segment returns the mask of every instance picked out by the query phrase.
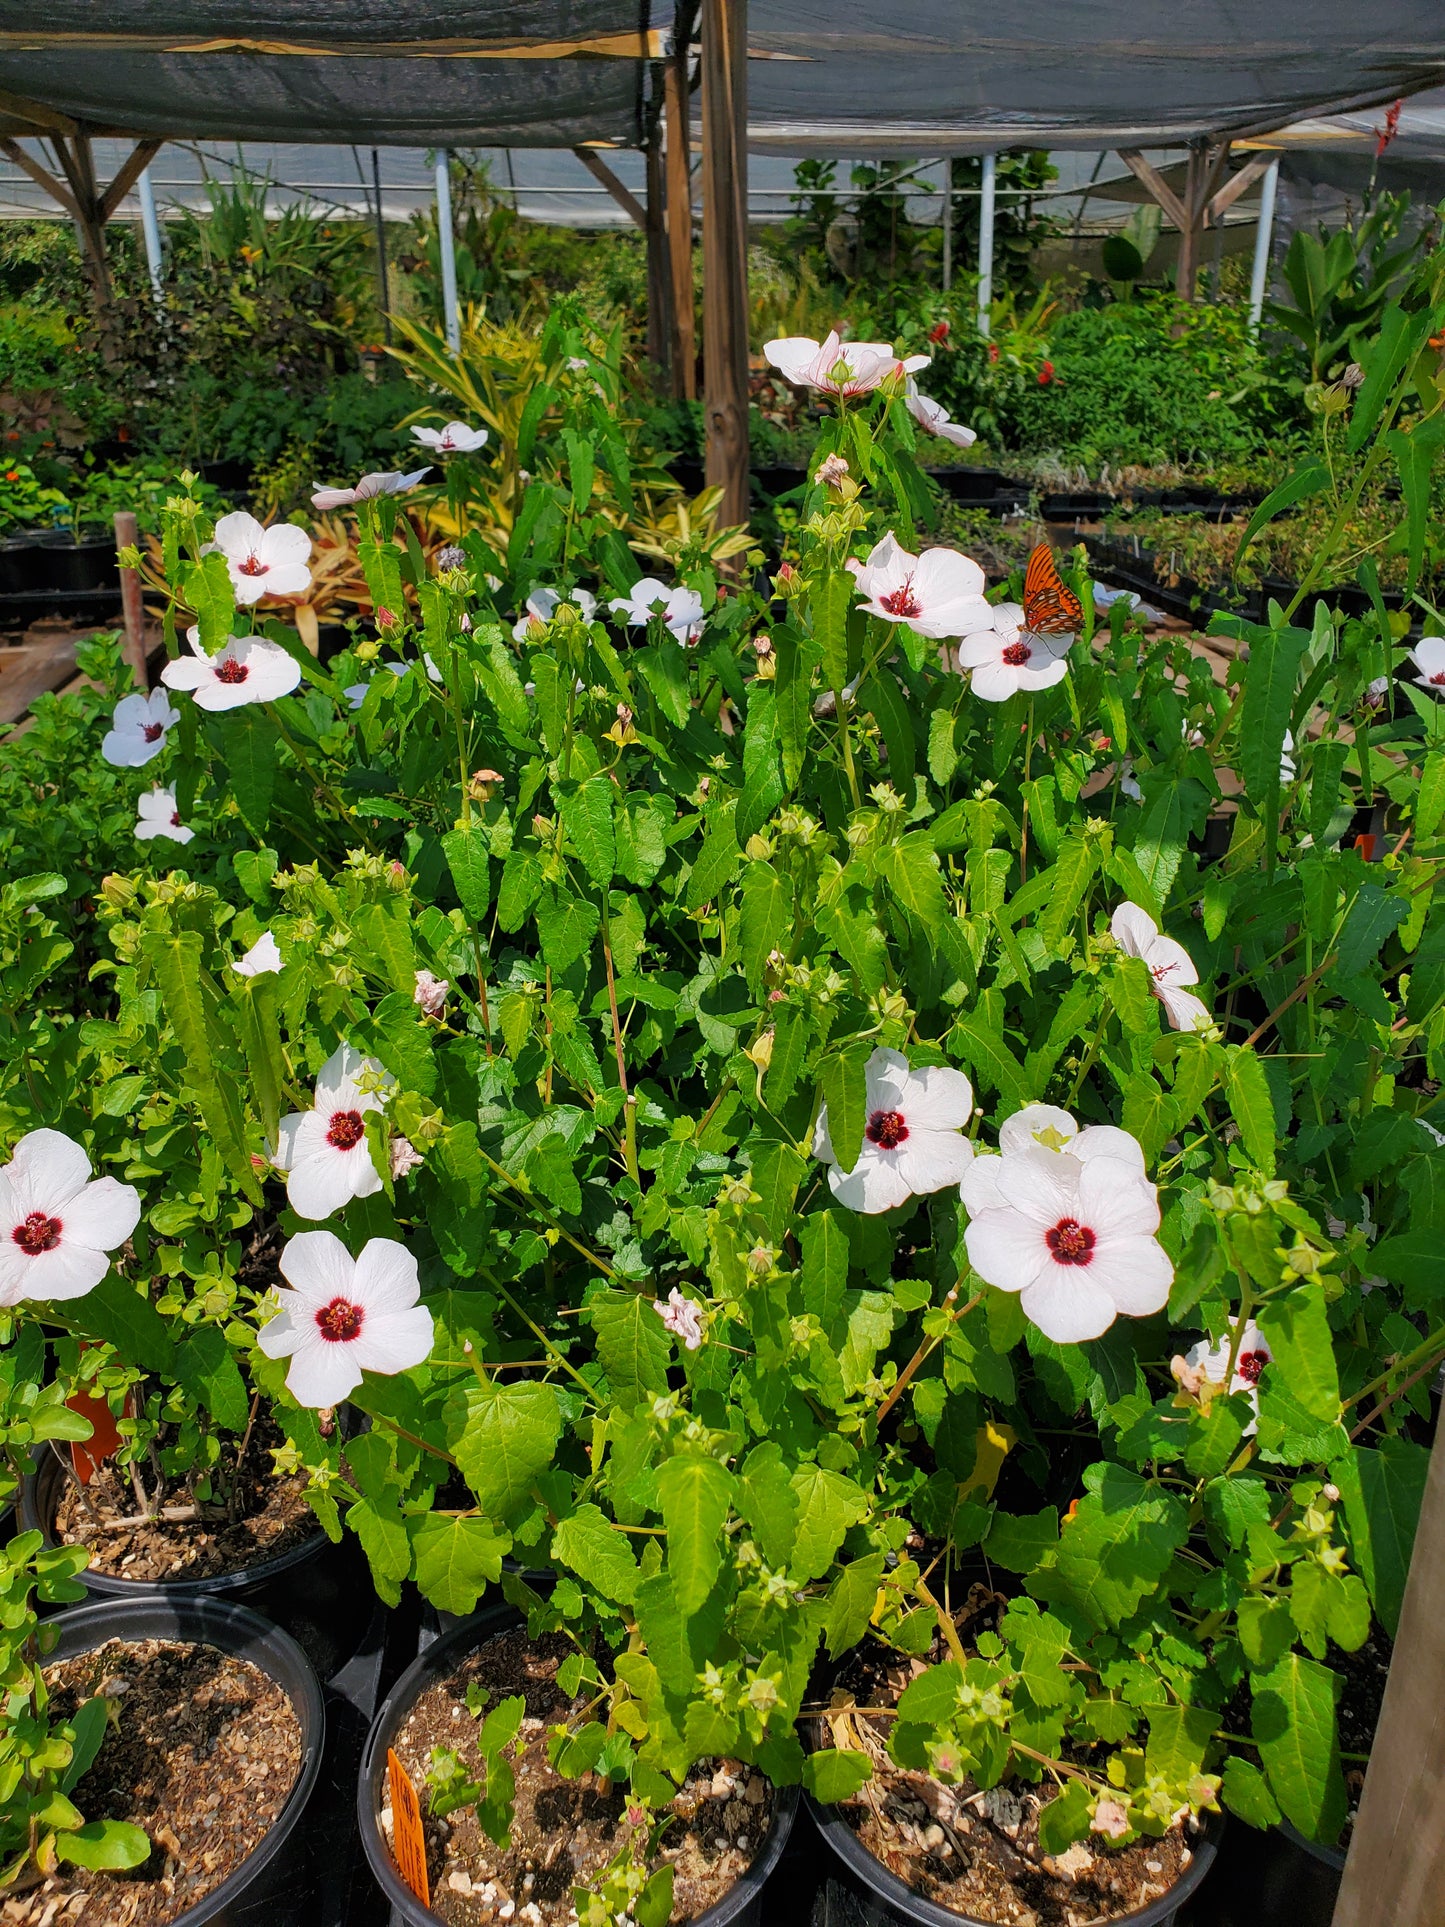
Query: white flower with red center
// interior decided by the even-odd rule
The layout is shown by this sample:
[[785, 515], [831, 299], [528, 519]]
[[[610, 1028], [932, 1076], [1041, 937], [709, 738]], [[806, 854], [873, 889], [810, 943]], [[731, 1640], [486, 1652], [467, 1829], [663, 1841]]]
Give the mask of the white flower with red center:
[[644, 626], [654, 618], [660, 618], [679, 643], [692, 647], [699, 640], [704, 628], [703, 602], [700, 593], [683, 585], [670, 588], [657, 579], [644, 577], [635, 584], [628, 596], [611, 599], [610, 610], [629, 626]]
[[695, 1351], [703, 1344], [705, 1335], [702, 1310], [698, 1305], [684, 1296], [675, 1286], [669, 1292], [667, 1300], [653, 1300], [653, 1308], [661, 1318], [664, 1327], [681, 1341], [686, 1350]]
[[953, 421], [948, 412], [940, 403], [920, 394], [915, 383], [909, 379], [904, 403], [914, 419], [927, 434], [961, 447], [968, 447], [978, 439], [975, 432], [961, 423]]
[[1001, 703], [1020, 690], [1031, 692], [1049, 688], [1062, 681], [1067, 672], [1066, 656], [1073, 639], [1072, 635], [1040, 635], [1026, 629], [1022, 606], [1004, 603], [990, 608], [987, 621], [963, 636], [955, 652], [958, 668], [972, 671], [971, 690], [982, 700]]
[[232, 970], [243, 977], [252, 978], [262, 975], [277, 973], [283, 968], [283, 962], [276, 939], [271, 932], [267, 930], [243, 956], [231, 965]]
[[1419, 672], [1414, 679], [1416, 683], [1439, 694], [1445, 694], [1445, 636], [1430, 636], [1422, 639], [1409, 653], [1409, 658]]
[[364, 1371], [392, 1376], [425, 1362], [432, 1349], [434, 1330], [431, 1314], [417, 1303], [420, 1294], [417, 1261], [402, 1245], [390, 1239], [370, 1239], [354, 1260], [338, 1237], [327, 1231], [297, 1233], [284, 1247], [278, 1266], [292, 1288], [277, 1290], [281, 1308], [258, 1333], [258, 1346], [269, 1359], [290, 1358], [285, 1385], [299, 1404], [318, 1409], [339, 1403], [361, 1383]]
[[[1259, 1395], [1258, 1382], [1265, 1366], [1271, 1362], [1272, 1354], [1266, 1340], [1253, 1319], [1248, 1319], [1240, 1332], [1233, 1373], [1228, 1384], [1228, 1394], [1244, 1393], [1253, 1416], [1245, 1428], [1245, 1436], [1253, 1435], [1257, 1428]], [[1223, 1388], [1234, 1343], [1234, 1333], [1231, 1328], [1219, 1344], [1211, 1345], [1207, 1338], [1199, 1340], [1184, 1354], [1185, 1374], [1181, 1374], [1181, 1381], [1196, 1390], [1205, 1379], [1216, 1387]]]
[[818, 1114], [813, 1153], [829, 1165], [828, 1178], [833, 1195], [848, 1208], [870, 1215], [896, 1208], [913, 1196], [930, 1193], [960, 1181], [973, 1158], [973, 1144], [962, 1134], [974, 1111], [973, 1086], [961, 1072], [945, 1066], [913, 1071], [900, 1051], [875, 1049], [865, 1067], [865, 1127], [859, 1158], [851, 1171], [842, 1170], [831, 1138], [826, 1103]]
[[1198, 983], [1198, 973], [1187, 951], [1179, 944], [1161, 933], [1151, 917], [1139, 906], [1129, 901], [1117, 907], [1111, 920], [1111, 934], [1124, 953], [1142, 960], [1148, 968], [1152, 992], [1163, 1006], [1169, 1025], [1176, 1030], [1210, 1029], [1214, 1020], [1205, 1003], [1182, 986]]
[[415, 972], [415, 980], [413, 1000], [426, 1016], [440, 1019], [444, 1014], [450, 985], [448, 980], [438, 979], [430, 970], [420, 969]]
[[916, 556], [901, 548], [891, 531], [875, 546], [865, 562], [850, 558], [846, 567], [855, 575], [864, 610], [888, 622], [903, 623], [920, 635], [932, 638], [961, 636], [990, 620], [991, 611], [984, 595], [985, 576], [977, 562], [949, 548], [932, 548]]
[[1110, 1125], [1079, 1126], [1071, 1114], [1055, 1106], [1035, 1102], [1012, 1115], [999, 1128], [999, 1151], [1004, 1154], [1036, 1149], [1067, 1151], [1083, 1161], [1096, 1156], [1110, 1156], [1134, 1165], [1142, 1177], [1146, 1169], [1142, 1147], [1129, 1133]]
[[897, 370], [908, 376], [929, 365], [929, 357], [914, 356], [900, 362], [889, 343], [843, 342], [834, 329], [821, 344], [812, 338], [796, 337], [779, 338], [765, 344], [764, 356], [790, 383], [847, 399], [872, 391]]
[[114, 767], [142, 767], [164, 751], [169, 730], [181, 719], [163, 689], [146, 694], [132, 693], [122, 698], [113, 710], [110, 727], [100, 745], [102, 758]]
[[311, 539], [304, 530], [286, 522], [266, 527], [244, 510], [223, 515], [216, 523], [213, 542], [206, 546], [225, 555], [234, 592], [239, 603], [250, 604], [267, 595], [292, 596], [304, 594], [312, 582], [307, 562], [311, 552]]
[[324, 513], [383, 495], [397, 495], [408, 491], [419, 483], [430, 471], [430, 464], [417, 471], [406, 473], [396, 471], [372, 472], [362, 476], [352, 487], [318, 487], [312, 494], [312, 505], [320, 512]]
[[26, 1299], [63, 1300], [84, 1296], [104, 1279], [111, 1267], [110, 1253], [133, 1234], [141, 1212], [137, 1189], [109, 1177], [93, 1179], [87, 1153], [63, 1132], [39, 1128], [18, 1140], [9, 1163], [0, 1168], [0, 1306], [7, 1309]]
[[[585, 623], [591, 623], [595, 618], [598, 604], [596, 596], [585, 589], [573, 588], [560, 591], [534, 584], [526, 600], [525, 613], [513, 626], [514, 639], [521, 642], [536, 638], [555, 617], [559, 608], [566, 604], [574, 606]], [[698, 598], [698, 614], [702, 606]]]
[[460, 421], [451, 421], [440, 429], [422, 425], [413, 425], [411, 432], [415, 440], [438, 454], [471, 453], [481, 449], [490, 438], [487, 428], [474, 428]]
[[366, 1133], [366, 1115], [384, 1110], [385, 1097], [395, 1083], [379, 1064], [343, 1043], [324, 1065], [317, 1078], [314, 1109], [282, 1118], [273, 1164], [288, 1175], [287, 1191], [290, 1204], [303, 1218], [326, 1219], [352, 1199], [373, 1195], [382, 1188], [382, 1178], [374, 1163]]
[[168, 688], [192, 691], [197, 706], [210, 712], [224, 711], [254, 703], [274, 700], [295, 690], [301, 679], [301, 666], [284, 648], [259, 636], [229, 637], [215, 657], [207, 656], [201, 647], [198, 628], [191, 627], [187, 637], [192, 653], [165, 664], [161, 679]]
[[174, 789], [157, 787], [141, 795], [137, 801], [137, 821], [134, 827], [136, 839], [149, 841], [159, 837], [185, 844], [192, 840], [195, 832], [181, 823]]
[[1157, 1193], [1144, 1174], [1142, 1152], [1128, 1158], [1109, 1154], [1102, 1146], [1085, 1146], [1083, 1131], [1069, 1152], [1034, 1147], [976, 1159], [963, 1176], [960, 1193], [970, 1216], [964, 1239], [971, 1267], [988, 1284], [1020, 1294], [1024, 1315], [1055, 1343], [1075, 1343], [1099, 1337], [1119, 1315], [1146, 1316], [1165, 1306], [1173, 1277], [1172, 1263], [1155, 1236], [1160, 1222]]

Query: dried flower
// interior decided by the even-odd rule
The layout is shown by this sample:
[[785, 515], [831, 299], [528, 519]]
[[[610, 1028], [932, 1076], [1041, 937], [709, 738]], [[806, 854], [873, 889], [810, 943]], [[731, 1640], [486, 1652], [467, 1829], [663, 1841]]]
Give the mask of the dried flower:
[[449, 980], [438, 979], [430, 970], [420, 969], [415, 972], [415, 984], [413, 1000], [426, 1016], [439, 1019], [443, 1016], [449, 989]]
[[820, 486], [839, 487], [849, 474], [849, 464], [842, 455], [834, 453], [825, 458], [814, 472], [813, 481]]

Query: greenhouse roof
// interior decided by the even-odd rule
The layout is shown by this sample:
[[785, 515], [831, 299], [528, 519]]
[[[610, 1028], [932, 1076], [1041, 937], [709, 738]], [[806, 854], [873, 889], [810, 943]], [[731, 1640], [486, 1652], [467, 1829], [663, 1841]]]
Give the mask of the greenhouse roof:
[[[1239, 0], [1092, 0], [1051, 0], [1016, 24], [990, 0], [919, 0], [893, 19], [851, 0], [753, 0], [749, 10], [749, 145], [782, 153], [966, 152], [1012, 144], [1072, 148], [1173, 145], [1206, 134], [1257, 135], [1309, 115], [1344, 113], [1410, 94], [1445, 78], [1445, 19], [1436, 0], [1390, 0], [1366, 10], [1344, 0], [1274, 0], [1266, 10]], [[416, 146], [639, 144], [649, 68], [673, 16], [662, 0], [352, 0], [111, 0], [49, 0], [41, 23], [0, 29], [0, 133], [35, 132], [58, 113], [88, 132]]]

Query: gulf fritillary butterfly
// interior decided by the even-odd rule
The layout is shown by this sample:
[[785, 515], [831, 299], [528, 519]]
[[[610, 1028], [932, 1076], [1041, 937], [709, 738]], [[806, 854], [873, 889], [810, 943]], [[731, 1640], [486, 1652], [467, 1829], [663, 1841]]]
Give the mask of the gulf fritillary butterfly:
[[1024, 587], [1024, 628], [1036, 635], [1076, 633], [1082, 624], [1082, 609], [1079, 600], [1060, 578], [1052, 549], [1045, 543], [1033, 548], [1027, 565]]

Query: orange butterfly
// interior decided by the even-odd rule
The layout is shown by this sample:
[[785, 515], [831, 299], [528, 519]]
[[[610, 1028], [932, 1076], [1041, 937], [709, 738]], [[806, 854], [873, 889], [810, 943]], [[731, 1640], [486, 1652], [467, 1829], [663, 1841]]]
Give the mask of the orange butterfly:
[[1060, 578], [1052, 549], [1045, 543], [1033, 548], [1027, 565], [1024, 588], [1024, 627], [1034, 635], [1076, 633], [1082, 624], [1082, 609], [1079, 600]]

